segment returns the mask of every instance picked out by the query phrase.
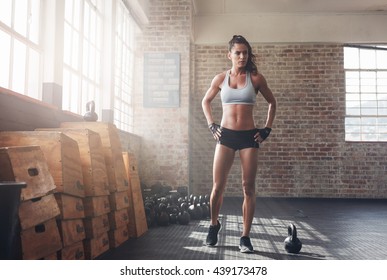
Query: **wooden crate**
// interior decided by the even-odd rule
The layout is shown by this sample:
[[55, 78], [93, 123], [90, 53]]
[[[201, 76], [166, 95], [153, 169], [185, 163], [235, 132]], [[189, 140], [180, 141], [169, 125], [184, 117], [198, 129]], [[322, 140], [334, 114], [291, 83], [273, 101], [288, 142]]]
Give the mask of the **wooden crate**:
[[104, 214], [99, 216], [93, 217], [89, 217], [84, 219], [85, 230], [86, 238], [91, 239], [99, 236], [103, 233], [109, 231], [110, 227], [110, 223], [109, 219], [108, 214]]
[[60, 124], [60, 128], [77, 128], [88, 129], [93, 131], [99, 134], [101, 138], [102, 144], [104, 147], [115, 148], [122, 150], [122, 147], [120, 139], [118, 130], [114, 124], [105, 122], [64, 122]]
[[50, 172], [54, 180], [57, 192], [65, 193], [80, 197], [84, 197], [85, 195], [83, 183], [83, 177], [79, 150], [77, 142], [75, 140], [60, 132], [52, 131], [8, 131], [6, 132], [0, 132], [0, 146], [40, 146], [44, 155]]
[[122, 191], [120, 192], [115, 192], [110, 194], [109, 196], [110, 206], [111, 210], [118, 210], [129, 207], [129, 203], [128, 192], [126, 191]]
[[92, 130], [100, 135], [103, 148], [102, 149], [104, 153], [105, 160], [110, 192], [121, 191], [128, 190], [129, 186], [129, 181], [125, 169], [125, 167], [122, 156], [122, 148], [119, 136], [118, 130], [114, 124], [101, 122], [65, 122], [60, 124], [62, 128], [80, 128]]
[[57, 202], [53, 193], [45, 196], [38, 198], [21, 202], [19, 208], [19, 217], [21, 229], [24, 230], [49, 220], [55, 218], [60, 215], [60, 210]]
[[138, 163], [136, 157], [133, 152], [131, 152], [123, 151], [123, 158], [125, 166], [128, 176], [129, 179], [133, 177], [139, 177], [138, 168]]
[[84, 206], [82, 198], [60, 193], [55, 193], [55, 197], [58, 203], [58, 205], [60, 209], [60, 218], [63, 219], [75, 219], [84, 218], [85, 216]]
[[127, 226], [129, 222], [128, 209], [129, 208], [124, 208], [124, 209], [113, 211], [108, 214], [109, 218], [110, 229], [117, 229], [121, 227]]
[[58, 251], [62, 248], [62, 243], [58, 228], [55, 219], [52, 219], [48, 221], [23, 231], [21, 231], [22, 258], [26, 260], [35, 260], [43, 258], [49, 255]]
[[72, 219], [70, 220], [59, 220], [57, 221], [61, 237], [62, 237], [63, 247], [66, 247], [83, 240], [86, 238], [84, 225], [82, 219]]
[[53, 191], [56, 187], [53, 178], [49, 172], [47, 163], [43, 153], [39, 146], [20, 146], [16, 147], [10, 147], [0, 148], [0, 181], [26, 182], [27, 186], [26, 188], [22, 188], [21, 193], [21, 201], [41, 197]]
[[128, 225], [130, 237], [138, 237], [144, 234], [148, 229], [142, 195], [139, 175], [138, 174], [137, 162], [135, 157], [133, 153], [128, 152], [124, 152], [123, 155], [127, 173], [130, 180], [130, 187], [128, 191], [129, 205], [128, 211], [129, 213], [129, 225]]
[[82, 242], [84, 242], [85, 258], [88, 259], [94, 259], [109, 249], [109, 239], [108, 232], [103, 232], [100, 236], [90, 239], [86, 239]]
[[109, 240], [110, 248], [116, 248], [123, 243], [129, 239], [129, 235], [127, 226], [123, 226], [123, 227], [109, 231]]
[[84, 202], [85, 212], [86, 217], [93, 217], [98, 216], [109, 213], [111, 210], [109, 200], [109, 196], [98, 196], [93, 197], [88, 197], [84, 198]]
[[58, 252], [58, 259], [65, 260], [84, 260], [85, 258], [84, 248], [83, 241], [79, 241], [64, 248]]
[[53, 130], [62, 132], [77, 142], [79, 149], [83, 175], [83, 181], [85, 189], [85, 196], [94, 196], [109, 195], [109, 184], [107, 175], [106, 166], [100, 135], [97, 133], [88, 129], [78, 128], [54, 128], [52, 129], [40, 129], [38, 130], [51, 131]]

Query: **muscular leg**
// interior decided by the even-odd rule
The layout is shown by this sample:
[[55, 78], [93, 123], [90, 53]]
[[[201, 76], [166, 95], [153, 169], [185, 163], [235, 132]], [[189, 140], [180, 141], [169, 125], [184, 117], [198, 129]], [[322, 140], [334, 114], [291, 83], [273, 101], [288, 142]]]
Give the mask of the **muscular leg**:
[[256, 200], [255, 193], [255, 180], [257, 171], [258, 155], [258, 149], [254, 148], [249, 148], [240, 150], [240, 155], [242, 171], [242, 185], [243, 189], [244, 199], [242, 207], [243, 215], [243, 229], [242, 236], [249, 236], [251, 228], [252, 221], [254, 217], [255, 205]]
[[210, 198], [211, 220], [211, 225], [217, 225], [217, 222], [220, 210], [223, 200], [223, 194], [225, 187], [228, 175], [234, 160], [235, 154], [234, 150], [223, 145], [217, 144], [215, 150], [213, 166], [213, 186]]

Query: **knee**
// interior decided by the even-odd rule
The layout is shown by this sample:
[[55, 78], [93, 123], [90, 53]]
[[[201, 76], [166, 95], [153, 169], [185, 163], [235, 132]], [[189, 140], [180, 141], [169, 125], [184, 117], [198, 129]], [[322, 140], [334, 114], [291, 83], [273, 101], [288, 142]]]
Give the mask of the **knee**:
[[248, 181], [244, 180], [242, 183], [243, 191], [244, 196], [247, 197], [254, 197], [255, 195], [255, 183], [253, 182]]
[[211, 195], [211, 199], [216, 200], [220, 199], [221, 198], [223, 194], [223, 189], [225, 189], [220, 186], [216, 184], [214, 184]]

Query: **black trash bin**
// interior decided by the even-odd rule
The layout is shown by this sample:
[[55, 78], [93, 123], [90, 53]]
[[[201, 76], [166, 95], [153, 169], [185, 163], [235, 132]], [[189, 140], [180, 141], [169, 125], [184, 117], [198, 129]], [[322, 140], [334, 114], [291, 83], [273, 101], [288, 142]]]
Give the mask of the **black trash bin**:
[[21, 259], [20, 244], [20, 237], [19, 235], [20, 231], [19, 224], [18, 213], [20, 202], [20, 196], [22, 188], [26, 188], [26, 183], [22, 182], [0, 182], [0, 259], [4, 260]]

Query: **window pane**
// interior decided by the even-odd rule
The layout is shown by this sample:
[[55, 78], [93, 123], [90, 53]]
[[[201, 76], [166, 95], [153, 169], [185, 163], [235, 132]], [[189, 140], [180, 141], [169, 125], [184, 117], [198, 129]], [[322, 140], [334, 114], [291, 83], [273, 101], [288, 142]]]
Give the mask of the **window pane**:
[[31, 0], [31, 12], [29, 16], [30, 27], [29, 32], [29, 39], [33, 42], [37, 44], [39, 43], [39, 31], [40, 5], [40, 0]]
[[360, 100], [360, 94], [356, 93], [347, 93], [346, 96], [346, 101], [353, 101], [357, 100], [356, 101]]
[[82, 71], [82, 72], [84, 76], [88, 76], [89, 72], [89, 64], [90, 48], [87, 41], [85, 39], [83, 42], [83, 61], [82, 66], [83, 64]]
[[71, 85], [70, 75], [69, 71], [66, 69], [64, 69], [63, 74], [63, 85], [62, 104], [62, 108], [68, 110], [70, 110], [70, 83]]
[[77, 75], [73, 74], [71, 76], [71, 80], [70, 99], [70, 105], [71, 111], [76, 112], [80, 112], [79, 108], [79, 104], [78, 99], [79, 101], [81, 97], [80, 94], [80, 88], [79, 79]]
[[77, 32], [73, 31], [72, 34], [71, 59], [71, 65], [74, 69], [78, 70], [79, 68], [79, 47], [79, 36]]
[[359, 49], [350, 47], [345, 47], [344, 50], [344, 68], [347, 69], [358, 69], [359, 67]]
[[70, 24], [65, 23], [64, 28], [64, 63], [68, 65], [72, 64], [71, 63], [72, 40], [72, 36], [71, 27], [68, 25]]
[[29, 51], [29, 60], [28, 81], [28, 96], [32, 97], [36, 99], [39, 99], [39, 84], [40, 62], [40, 57], [39, 53], [31, 49]]
[[84, 27], [83, 25], [84, 33], [84, 37], [88, 39], [90, 35], [91, 29], [89, 23], [90, 25], [90, 7], [88, 3], [86, 2], [85, 1], [84, 10]]
[[26, 68], [25, 70], [26, 64], [26, 46], [18, 40], [14, 40], [13, 53], [13, 62], [12, 83], [12, 90], [13, 90], [19, 93], [25, 93], [25, 74]]
[[387, 103], [383, 104], [383, 107], [379, 107], [378, 110], [378, 114], [381, 115], [387, 116], [387, 104], [385, 104]]
[[12, 0], [1, 0], [0, 17], [0, 21], [7, 25], [7, 26], [11, 27], [12, 8]]
[[66, 0], [65, 3], [65, 20], [69, 22], [70, 23], [72, 23], [73, 11], [73, 0]]
[[0, 56], [0, 66], [1, 64], [0, 71], [0, 86], [5, 88], [9, 88], [9, 73], [10, 55], [10, 51], [11, 37], [7, 34], [3, 32], [0, 29], [0, 43], [1, 47]]
[[80, 6], [83, 2], [84, 1], [76, 0], [74, 1], [73, 2], [73, 13], [72, 24], [74, 28], [78, 31], [80, 31], [80, 22], [82, 18], [80, 12], [81, 7]]
[[375, 69], [376, 67], [376, 54], [375, 50], [364, 49], [360, 49], [360, 67], [363, 69]]
[[387, 69], [387, 51], [385, 50], [383, 51], [381, 50], [376, 53], [377, 69]]
[[27, 26], [28, 10], [27, 12], [28, 5], [25, 0], [15, 0], [15, 4], [14, 13], [15, 16], [14, 21], [14, 30], [19, 33], [25, 37], [27, 37]]
[[360, 82], [361, 86], [360, 88], [361, 92], [365, 92], [369, 93], [372, 92], [376, 92], [376, 72], [371, 71], [367, 72], [364, 72], [364, 71], [360, 73]]

